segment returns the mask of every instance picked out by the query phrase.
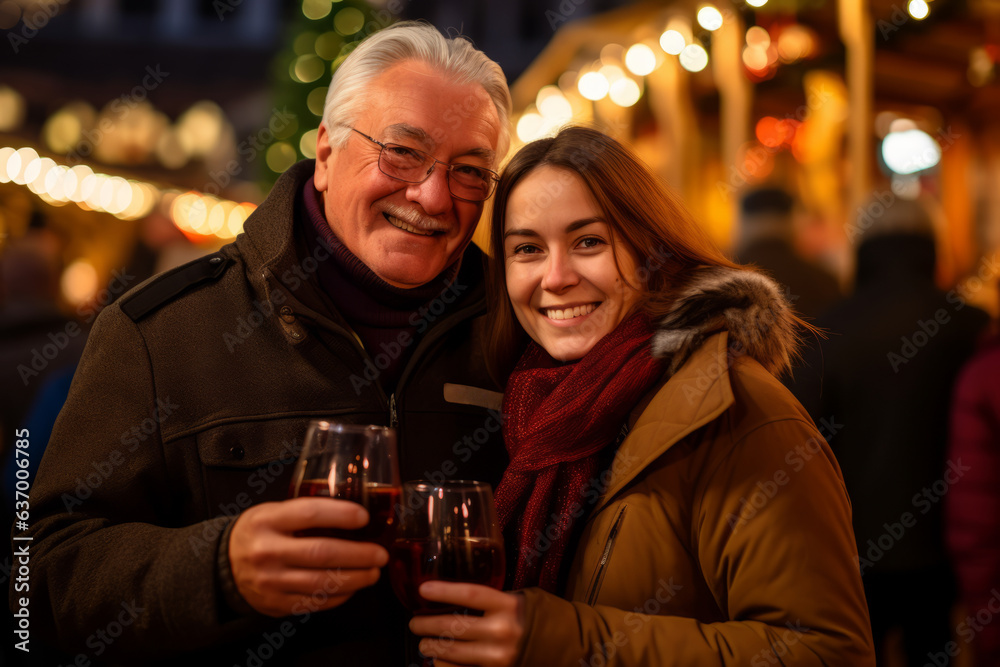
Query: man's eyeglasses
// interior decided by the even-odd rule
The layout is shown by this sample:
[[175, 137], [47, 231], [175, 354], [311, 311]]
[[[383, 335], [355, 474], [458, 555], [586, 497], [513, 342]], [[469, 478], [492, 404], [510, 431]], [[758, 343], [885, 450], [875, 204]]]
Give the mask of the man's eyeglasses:
[[493, 170], [462, 163], [445, 163], [423, 151], [395, 143], [383, 143], [353, 128], [348, 128], [380, 147], [378, 165], [381, 172], [394, 179], [409, 183], [423, 183], [431, 174], [439, 163], [446, 168], [450, 193], [456, 198], [472, 202], [486, 201], [493, 193], [499, 177]]

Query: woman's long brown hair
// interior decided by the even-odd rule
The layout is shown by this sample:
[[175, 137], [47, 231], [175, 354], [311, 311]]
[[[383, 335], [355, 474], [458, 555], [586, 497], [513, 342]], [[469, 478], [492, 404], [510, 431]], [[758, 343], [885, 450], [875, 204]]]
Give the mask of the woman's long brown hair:
[[516, 318], [507, 294], [503, 236], [508, 201], [514, 187], [531, 171], [543, 165], [566, 169], [581, 177], [592, 194], [612, 232], [612, 243], [621, 242], [636, 260], [636, 276], [622, 277], [644, 293], [640, 303], [654, 322], [666, 315], [679, 289], [683, 287], [691, 268], [719, 266], [740, 270], [752, 270], [730, 261], [713, 243], [676, 196], [625, 146], [602, 132], [584, 127], [573, 126], [562, 129], [555, 137], [538, 140], [523, 146], [502, 171], [492, 211], [490, 236], [491, 256], [487, 275], [488, 327], [486, 342], [486, 361], [491, 374], [503, 386], [529, 340]]

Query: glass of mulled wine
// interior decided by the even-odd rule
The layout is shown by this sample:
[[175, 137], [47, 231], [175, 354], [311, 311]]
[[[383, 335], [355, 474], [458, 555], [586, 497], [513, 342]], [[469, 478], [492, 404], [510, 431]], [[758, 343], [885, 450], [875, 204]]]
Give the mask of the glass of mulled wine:
[[400, 497], [401, 486], [399, 478], [396, 433], [394, 429], [380, 426], [347, 424], [315, 420], [310, 423], [290, 484], [289, 497], [321, 496], [351, 501], [362, 505], [369, 513], [369, 523], [360, 529], [350, 530], [320, 528], [301, 531], [296, 535], [331, 537], [350, 540], [377, 542], [388, 549], [393, 545], [397, 524], [397, 507]]
[[399, 523], [395, 541], [390, 550], [389, 574], [394, 591], [405, 607], [415, 614], [439, 614], [463, 610], [456, 607], [424, 600], [417, 591], [424, 581], [437, 580], [481, 584], [500, 589], [504, 583], [505, 569], [503, 541], [496, 514], [491, 487], [486, 482], [460, 481], [437, 482], [417, 481], [404, 483], [398, 515]]

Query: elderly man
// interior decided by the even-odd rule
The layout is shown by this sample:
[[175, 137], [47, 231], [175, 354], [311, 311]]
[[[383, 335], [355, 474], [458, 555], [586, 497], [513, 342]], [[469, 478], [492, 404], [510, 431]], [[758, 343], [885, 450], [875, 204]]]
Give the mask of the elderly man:
[[486, 374], [479, 345], [483, 315], [482, 254], [470, 242], [509, 140], [510, 97], [501, 68], [463, 39], [447, 39], [428, 25], [402, 24], [368, 37], [338, 69], [329, 90], [314, 163], [298, 163], [281, 178], [234, 243], [205, 258], [149, 280], [109, 308], [99, 317], [31, 493], [30, 546], [30, 591], [12, 590], [12, 607], [29, 595], [33, 648], [50, 639], [82, 660], [151, 664], [190, 652], [202, 664], [293, 664], [327, 656], [344, 665], [399, 665], [406, 618], [380, 573], [389, 556], [378, 544], [294, 535], [306, 528], [357, 528], [367, 523], [367, 513], [354, 503], [314, 498], [284, 500], [295, 457], [309, 420], [322, 417], [399, 427], [401, 478], [474, 478], [497, 482], [506, 464], [494, 389]]

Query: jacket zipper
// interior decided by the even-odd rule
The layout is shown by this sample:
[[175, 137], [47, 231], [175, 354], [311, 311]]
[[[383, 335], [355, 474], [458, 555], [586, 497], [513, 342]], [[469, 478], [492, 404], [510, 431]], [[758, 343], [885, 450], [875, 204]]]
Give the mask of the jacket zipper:
[[601, 586], [616, 539], [628, 505], [625, 503], [619, 511], [609, 534], [596, 571], [592, 579], [587, 597], [587, 606], [593, 606], [594, 605]]
[[[480, 302], [462, 309], [443, 320], [423, 338], [415, 349], [401, 375], [394, 392], [387, 396], [379, 383], [375, 382], [375, 388], [387, 407], [389, 414], [390, 427], [396, 428], [399, 424], [399, 414], [401, 407], [398, 402], [396, 396], [401, 393], [412, 368], [418, 360], [422, 350], [456, 326], [466, 320], [486, 312], [485, 305]], [[348, 327], [343, 327], [316, 313], [329, 323], [320, 323], [317, 317], [306, 316], [316, 324], [321, 326], [333, 333], [338, 333], [351, 340], [364, 359], [371, 361], [369, 354], [354, 331]]]
[[422, 351], [457, 325], [478, 315], [486, 312], [485, 304], [478, 303], [456, 312], [442, 321], [422, 338], [411, 356], [398, 381], [394, 392], [390, 398], [390, 418], [394, 427], [398, 425], [398, 413], [402, 411], [401, 403], [395, 399], [397, 395], [402, 395], [405, 384], [413, 368], [419, 361]]

